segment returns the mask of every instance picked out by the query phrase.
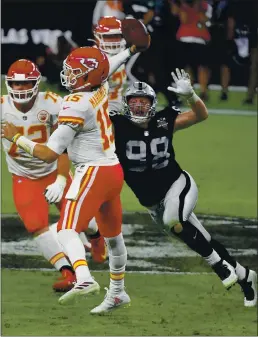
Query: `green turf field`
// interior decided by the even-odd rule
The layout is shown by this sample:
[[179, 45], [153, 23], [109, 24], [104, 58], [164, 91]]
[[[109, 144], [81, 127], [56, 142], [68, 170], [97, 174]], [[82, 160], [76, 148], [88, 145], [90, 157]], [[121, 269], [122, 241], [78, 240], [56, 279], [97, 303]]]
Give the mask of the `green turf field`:
[[[255, 217], [257, 210], [257, 117], [251, 116], [235, 116], [211, 115], [205, 122], [183, 131], [176, 133], [174, 141], [177, 159], [181, 165], [183, 169], [187, 170], [194, 178], [199, 188], [199, 200], [197, 205], [196, 212], [208, 214], [219, 214], [246, 217]], [[15, 211], [12, 199], [11, 177], [7, 170], [4, 159], [2, 162], [2, 213], [14, 213]], [[123, 208], [127, 211], [143, 210], [134, 196], [127, 186], [125, 186], [122, 194]]]
[[[175, 135], [174, 143], [176, 152], [176, 156], [183, 169], [187, 170], [194, 178], [199, 188], [199, 201], [195, 212], [207, 214], [219, 214], [244, 217], [256, 217], [257, 213], [257, 117], [253, 116], [240, 116], [210, 115], [207, 121]], [[207, 104], [209, 108], [256, 110], [255, 105], [249, 106], [243, 106], [241, 102], [245, 98], [245, 93], [241, 92], [231, 92], [229, 96], [229, 100], [225, 102], [219, 102], [219, 91], [210, 91], [210, 99]], [[12, 200], [11, 179], [5, 164], [5, 160], [2, 160], [2, 213], [15, 213], [15, 208]], [[125, 186], [122, 195], [123, 207], [125, 211], [130, 211], [143, 210], [134, 196], [127, 186]], [[41, 82], [41, 90], [50, 90], [57, 91], [55, 86], [49, 86], [47, 83]], [[160, 104], [165, 103], [161, 96]], [[54, 208], [51, 208], [51, 212], [56, 212]], [[3, 93], [5, 93], [5, 86], [3, 86]]]
[[2, 270], [2, 336], [16, 335], [35, 336], [150, 336], [191, 336], [195, 335], [240, 336], [252, 336], [257, 335], [257, 313], [256, 308], [244, 308], [242, 295], [237, 285], [228, 292], [224, 289], [220, 281], [213, 275], [162, 275], [128, 274], [126, 278], [127, 290], [131, 297], [132, 304], [129, 308], [121, 309], [104, 316], [91, 316], [88, 311], [101, 302], [105, 293], [103, 287], [108, 284], [108, 273], [95, 273], [94, 275], [102, 287], [100, 294], [80, 300], [77, 304], [62, 306], [57, 303], [59, 295], [53, 294], [50, 285], [56, 278], [58, 274], [50, 272]]

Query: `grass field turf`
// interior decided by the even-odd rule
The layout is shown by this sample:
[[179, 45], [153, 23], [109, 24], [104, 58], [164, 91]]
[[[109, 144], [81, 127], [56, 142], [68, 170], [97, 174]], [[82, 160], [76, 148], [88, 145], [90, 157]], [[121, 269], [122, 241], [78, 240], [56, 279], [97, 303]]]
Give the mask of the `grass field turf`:
[[[206, 214], [219, 214], [244, 217], [257, 217], [257, 116], [218, 116], [210, 115], [207, 121], [184, 131], [179, 132], [175, 135], [174, 142], [176, 153], [176, 157], [183, 169], [187, 170], [194, 178], [199, 188], [199, 200], [197, 205], [196, 212]], [[242, 102], [245, 97], [245, 92], [230, 92], [228, 101], [219, 101], [219, 91], [209, 91], [210, 98], [207, 104], [207, 108], [257, 110], [257, 105], [243, 106]], [[2, 156], [2, 208], [2, 213], [16, 213], [12, 198], [11, 177], [7, 170], [3, 153]], [[125, 184], [122, 195], [123, 209], [127, 211], [141, 211], [145, 209], [140, 205], [129, 188]], [[57, 87], [42, 81], [40, 90], [50, 90], [58, 92]], [[2, 94], [6, 93], [4, 82], [2, 80]], [[159, 103], [164, 105], [164, 100], [160, 95]], [[51, 207], [51, 213], [56, 213], [55, 207]]]
[[[256, 217], [257, 213], [257, 117], [251, 116], [242, 116], [210, 115], [207, 121], [183, 131], [176, 133], [174, 139], [176, 157], [181, 166], [193, 176], [199, 188], [199, 199], [196, 209], [196, 213], [237, 216], [244, 217]], [[12, 198], [11, 177], [7, 170], [5, 162], [4, 156], [2, 153], [2, 213], [15, 213], [15, 210]], [[139, 204], [137, 200], [125, 184], [122, 195], [123, 209], [126, 211], [134, 211], [145, 210]], [[55, 212], [55, 208], [51, 208], [51, 212]]]
[[[132, 299], [132, 306], [124, 310], [119, 310], [105, 317], [93, 317], [89, 315], [89, 310], [102, 301], [105, 293], [103, 289], [98, 296], [89, 298], [73, 306], [63, 307], [57, 303], [58, 296], [52, 293], [51, 285], [59, 274], [50, 272], [15, 271], [3, 269], [2, 274], [2, 335], [50, 336], [57, 335], [114, 335], [219, 335], [226, 336], [239, 335], [244, 336], [257, 335], [257, 313], [255, 308], [247, 309], [243, 307], [243, 297], [238, 286], [226, 292], [217, 277], [213, 275], [161, 275], [127, 274], [126, 279], [127, 289]], [[252, 217], [256, 217], [257, 155], [257, 118], [240, 116], [210, 116], [206, 122], [183, 132], [179, 132], [175, 137], [176, 156], [182, 167], [192, 174], [199, 187], [199, 200], [196, 211], [200, 213]], [[219, 92], [210, 92], [210, 101], [206, 104], [211, 108], [255, 110], [255, 105], [249, 106], [240, 105], [246, 93], [230, 93], [229, 102], [218, 102]], [[2, 172], [2, 213], [15, 213], [11, 191], [11, 179], [3, 159]], [[143, 210], [127, 186], [124, 186], [122, 197], [124, 210], [130, 211]], [[102, 288], [108, 285], [108, 272], [94, 273]], [[188, 267], [185, 257], [182, 270], [207, 270], [207, 266], [197, 261], [195, 266]], [[171, 261], [173, 266], [177, 266], [176, 261]], [[47, 90], [55, 90], [47, 86]]]
[[209, 274], [199, 275], [166, 275], [126, 274], [127, 290], [131, 297], [132, 303], [131, 307], [119, 310], [102, 317], [89, 315], [89, 311], [103, 300], [105, 292], [103, 288], [108, 284], [108, 272], [94, 274], [102, 288], [100, 294], [86, 299], [82, 299], [76, 305], [62, 306], [57, 303], [58, 294], [53, 294], [50, 284], [56, 279], [58, 273], [35, 271], [4, 270], [2, 272], [2, 336], [9, 336], [13, 335], [40, 336], [139, 336], [163, 335], [178, 336], [206, 335], [237, 336], [252, 336], [257, 335], [257, 308], [244, 308], [243, 303], [243, 297], [238, 286], [233, 287], [230, 291], [226, 291], [217, 277]]

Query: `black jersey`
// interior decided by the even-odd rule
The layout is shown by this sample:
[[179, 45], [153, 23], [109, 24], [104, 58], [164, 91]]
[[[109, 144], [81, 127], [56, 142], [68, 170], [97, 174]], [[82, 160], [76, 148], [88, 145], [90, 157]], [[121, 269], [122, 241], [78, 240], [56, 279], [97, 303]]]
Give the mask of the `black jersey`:
[[110, 116], [114, 126], [115, 132], [115, 136], [116, 152], [124, 171], [125, 180], [139, 200], [142, 205], [147, 206], [151, 206], [156, 204], [161, 201], [174, 181], [178, 179], [182, 171], [175, 159], [175, 155], [172, 143], [174, 124], [176, 118], [178, 114], [178, 110], [168, 107], [163, 110], [158, 112], [150, 121], [147, 129], [144, 129], [134, 124], [128, 119], [121, 115]]

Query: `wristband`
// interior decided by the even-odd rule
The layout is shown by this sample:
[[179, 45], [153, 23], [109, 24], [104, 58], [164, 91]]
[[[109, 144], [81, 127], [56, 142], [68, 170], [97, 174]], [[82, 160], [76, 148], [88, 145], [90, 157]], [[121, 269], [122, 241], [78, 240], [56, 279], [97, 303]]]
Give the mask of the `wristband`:
[[192, 104], [197, 102], [197, 101], [201, 100], [199, 96], [194, 92], [193, 93], [191, 97], [187, 99], [188, 103]]
[[18, 133], [12, 138], [12, 142], [15, 143], [16, 143], [17, 139], [22, 135], [19, 133]]
[[27, 138], [23, 136], [19, 136], [17, 140], [16, 138], [16, 144], [26, 152], [33, 156], [33, 152], [34, 148], [37, 143], [32, 141]]

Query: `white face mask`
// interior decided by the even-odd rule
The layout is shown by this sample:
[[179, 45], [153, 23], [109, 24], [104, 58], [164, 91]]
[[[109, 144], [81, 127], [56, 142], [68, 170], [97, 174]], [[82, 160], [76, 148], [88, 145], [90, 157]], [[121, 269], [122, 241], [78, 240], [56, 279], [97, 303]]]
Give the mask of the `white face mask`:
[[35, 81], [35, 85], [31, 89], [21, 90], [13, 89], [9, 83], [9, 82], [14, 81], [19, 81], [17, 80], [6, 77], [6, 81], [5, 81], [7, 89], [9, 96], [14, 102], [22, 104], [27, 103], [35, 96], [37, 95], [40, 81], [41, 78], [39, 77], [38, 79], [32, 80], [24, 80], [24, 82], [28, 82]]
[[107, 34], [104, 34], [96, 33], [95, 36], [96, 41], [99, 49], [106, 53], [111, 55], [115, 55], [124, 50], [126, 46], [126, 42], [123, 38], [119, 41], [105, 41], [104, 39]]

